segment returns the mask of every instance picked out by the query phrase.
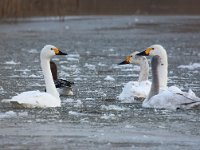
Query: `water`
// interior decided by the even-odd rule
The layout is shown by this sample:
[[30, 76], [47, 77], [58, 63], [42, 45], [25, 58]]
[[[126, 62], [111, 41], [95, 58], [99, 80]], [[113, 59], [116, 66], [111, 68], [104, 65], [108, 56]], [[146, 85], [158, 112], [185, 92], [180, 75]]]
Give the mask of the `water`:
[[169, 85], [176, 85], [184, 91], [188, 91], [190, 88], [195, 92], [197, 96], [200, 96], [200, 81], [199, 74], [200, 68], [190, 69], [177, 67], [181, 65], [191, 65], [195, 63], [200, 63], [200, 18], [196, 16], [95, 16], [87, 16], [83, 17], [69, 17], [63, 22], [56, 21], [51, 19], [43, 21], [37, 18], [32, 21], [26, 20], [15, 23], [9, 22], [0, 24], [0, 92], [0, 99], [9, 98], [21, 92], [38, 89], [44, 91], [44, 82], [39, 61], [39, 53], [41, 48], [46, 44], [51, 44], [56, 46], [70, 55], [65, 57], [59, 56], [52, 59], [58, 64], [59, 76], [75, 82], [74, 90], [75, 96], [67, 97], [61, 97], [62, 103], [62, 108], [32, 109], [12, 109], [0, 104], [0, 148], [5, 149], [118, 149], [183, 149], [199, 149], [200, 133], [200, 110], [168, 110], [148, 109], [142, 108], [140, 102], [133, 104], [121, 103], [115, 99], [120, 93], [125, 82], [138, 79], [138, 68], [130, 65], [121, 68], [116, 65], [123, 60], [125, 56], [135, 50], [140, 51], [153, 44], [161, 44], [167, 49], [169, 60]]

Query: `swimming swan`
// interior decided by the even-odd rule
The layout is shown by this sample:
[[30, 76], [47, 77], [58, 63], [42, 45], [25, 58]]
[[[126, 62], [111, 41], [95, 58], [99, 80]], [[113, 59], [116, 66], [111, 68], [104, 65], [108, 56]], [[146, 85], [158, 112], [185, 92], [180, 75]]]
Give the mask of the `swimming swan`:
[[196, 95], [192, 92], [191, 91], [187, 93], [182, 91], [178, 88], [174, 86], [168, 87], [167, 86], [167, 73], [168, 69], [167, 54], [165, 49], [160, 45], [152, 45], [144, 51], [136, 55], [143, 56], [149, 56], [149, 55], [153, 56], [151, 63], [152, 67], [152, 83], [150, 92], [148, 96], [144, 101], [142, 105], [143, 107], [156, 108], [178, 109], [180, 108], [183, 109], [200, 108], [200, 98], [196, 97]]
[[50, 68], [50, 60], [53, 56], [58, 55], [67, 55], [67, 54], [62, 52], [57, 48], [54, 46], [50, 45], [46, 45], [41, 51], [40, 55], [41, 65], [42, 71], [44, 76], [46, 88], [47, 92], [33, 91], [24, 92], [16, 96], [12, 97], [12, 99], [1, 100], [5, 103], [10, 103], [15, 107], [26, 107], [30, 108], [39, 107], [60, 107], [61, 105], [61, 101], [58, 93], [55, 86]]
[[74, 83], [75, 82], [71, 82], [63, 79], [58, 79], [57, 66], [55, 63], [56, 62], [50, 61], [50, 66], [54, 82], [55, 85], [57, 90], [58, 90], [59, 94], [65, 96], [72, 96], [73, 94], [72, 87], [71, 87]]
[[136, 56], [137, 53], [140, 53], [138, 52], [134, 52], [132, 53], [126, 57], [125, 61], [122, 62], [118, 65], [131, 64], [129, 63], [134, 64], [140, 65], [140, 72], [138, 81], [129, 81], [129, 82], [125, 84], [122, 91], [118, 97], [120, 101], [121, 100], [131, 102], [133, 102], [135, 97], [136, 98], [142, 100], [147, 97], [150, 90], [151, 84], [152, 83], [148, 80], [149, 72], [149, 67], [148, 60], [143, 56]]

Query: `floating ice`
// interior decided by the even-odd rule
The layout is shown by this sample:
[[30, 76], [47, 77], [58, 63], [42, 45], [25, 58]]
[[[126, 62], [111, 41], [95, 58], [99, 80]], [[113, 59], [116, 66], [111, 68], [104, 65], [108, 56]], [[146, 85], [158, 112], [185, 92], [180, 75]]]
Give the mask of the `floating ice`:
[[80, 55], [77, 53], [78, 54], [70, 54], [66, 56], [68, 57], [80, 58]]
[[23, 117], [28, 115], [28, 113], [26, 112], [21, 112], [17, 113], [13, 111], [8, 111], [4, 113], [1, 112], [0, 115], [0, 119], [7, 118], [11, 118], [19, 116]]
[[105, 66], [107, 66], [107, 65], [100, 62], [99, 61], [98, 66], [104, 67]]
[[92, 98], [87, 98], [84, 100], [89, 100], [90, 101], [95, 99]]
[[122, 69], [120, 70], [124, 72], [129, 71], [134, 71], [134, 69], [132, 68], [124, 68], [126, 69]]
[[7, 111], [9, 112], [1, 113], [0, 114], [0, 119], [6, 118], [15, 117], [17, 116], [15, 112], [13, 111]]
[[73, 79], [76, 81], [82, 81], [82, 78], [78, 77]]
[[105, 79], [104, 77], [104, 80], [109, 81], [114, 81], [116, 80], [112, 77], [108, 75]]
[[64, 71], [62, 69], [59, 75], [62, 77], [69, 77], [71, 75], [67, 73]]
[[70, 28], [70, 27], [66, 25], [65, 28], [67, 30], [71, 29]]
[[11, 61], [7, 61], [3, 64], [13, 65], [20, 64], [20, 62], [16, 62], [12, 60]]
[[86, 115], [84, 113], [80, 113], [75, 111], [69, 111], [69, 113], [68, 111], [69, 115], [77, 116], [81, 116]]
[[106, 110], [110, 110], [123, 111], [127, 109], [127, 108], [122, 107], [114, 105], [108, 105], [110, 106], [103, 105], [102, 104], [101, 109]]
[[73, 106], [76, 107], [82, 107], [83, 106], [83, 102], [82, 101], [78, 99], [76, 102], [77, 103]]
[[86, 67], [91, 70], [95, 70], [96, 68], [96, 66], [91, 64], [85, 63], [84, 67]]
[[38, 76], [34, 74], [30, 74], [32, 75], [29, 75], [29, 77], [34, 78], [40, 78], [42, 76]]
[[67, 60], [70, 61], [79, 61], [79, 59], [71, 57], [68, 57]]
[[137, 18], [135, 18], [134, 21], [137, 22], [140, 20]]
[[61, 67], [62, 69], [67, 71], [72, 69], [71, 68], [70, 66], [70, 68], [65, 66], [66, 65], [61, 65]]
[[115, 119], [115, 114], [110, 114], [106, 115], [108, 114], [103, 114], [103, 116], [101, 116], [101, 119], [107, 119], [105, 120], [110, 119]]
[[178, 66], [178, 68], [185, 69], [194, 70], [198, 68], [200, 68], [200, 63], [195, 63], [187, 65], [182, 65]]
[[32, 70], [26, 69], [18, 69], [20, 70], [15, 69], [14, 71], [25, 72], [30, 72]]
[[67, 103], [71, 103], [74, 102], [74, 99], [69, 98], [62, 100]]
[[4, 88], [0, 86], [0, 94], [1, 94], [5, 93], [4, 89], [2, 89]]
[[114, 48], [110, 48], [109, 51], [112, 52], [114, 51]]
[[29, 53], [38, 53], [40, 52], [36, 50], [38, 49], [31, 49], [30, 48]]

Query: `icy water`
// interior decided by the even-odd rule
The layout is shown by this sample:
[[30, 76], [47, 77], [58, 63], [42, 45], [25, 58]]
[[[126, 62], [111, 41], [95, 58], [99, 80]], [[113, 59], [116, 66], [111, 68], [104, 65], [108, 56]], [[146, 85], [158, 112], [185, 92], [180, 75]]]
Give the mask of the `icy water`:
[[175, 85], [179, 87], [184, 91], [191, 89], [195, 92], [197, 96], [200, 96], [200, 41], [200, 17], [196, 16], [176, 16], [172, 17], [166, 16], [86, 16], [82, 17], [67, 17], [63, 23], [53, 19], [43, 19], [26, 20], [16, 23], [8, 22], [0, 23], [0, 100], [10, 98], [20, 92], [32, 90], [44, 90], [44, 82], [39, 61], [39, 53], [42, 47], [46, 44], [51, 44], [56, 46], [70, 55], [66, 56], [58, 56], [53, 59], [58, 64], [59, 76], [75, 82], [74, 90], [75, 96], [67, 97], [61, 97], [62, 103], [62, 108], [32, 109], [15, 109], [6, 107], [0, 103], [0, 149], [44, 149], [79, 149], [83, 150], [94, 149], [113, 149], [122, 150], [139, 149], [143, 150], [162, 149], [180, 149], [184, 150], [193, 149], [200, 150], [200, 110], [164, 110], [142, 108], [140, 102], [134, 103], [122, 103], [116, 98], [120, 93], [125, 82], [138, 79], [139, 67], [131, 65], [120, 67], [117, 64], [123, 60], [125, 56], [135, 50], [140, 51], [153, 44], [161, 44], [166, 48], [169, 60], [169, 85]]

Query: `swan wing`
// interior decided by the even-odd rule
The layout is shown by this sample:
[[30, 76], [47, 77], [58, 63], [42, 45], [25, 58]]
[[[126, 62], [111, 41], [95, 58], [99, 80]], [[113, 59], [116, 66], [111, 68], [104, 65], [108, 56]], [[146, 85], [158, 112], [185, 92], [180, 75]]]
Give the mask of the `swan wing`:
[[176, 109], [180, 109], [178, 108], [185, 109], [198, 108], [199, 105], [200, 107], [200, 98], [199, 98], [194, 95], [189, 93], [183, 92], [178, 88], [173, 86], [174, 87], [170, 87], [167, 89], [162, 91], [158, 94], [154, 96], [149, 100], [146, 99], [143, 104], [144, 107], [159, 108]]
[[131, 102], [132, 101], [134, 101], [134, 98], [141, 98], [139, 99], [143, 98], [143, 99], [147, 97], [150, 90], [151, 84], [151, 82], [149, 81], [135, 82], [137, 81], [131, 81], [127, 83], [126, 83], [122, 90], [122, 91], [119, 96], [118, 95], [119, 100], [127, 100]]
[[70, 87], [75, 83], [73, 82], [61, 79], [56, 79], [58, 80], [54, 80], [54, 81], [56, 88], [60, 88], [68, 86], [66, 87]]
[[23, 107], [27, 108], [44, 107], [58, 107], [62, 104], [60, 104], [60, 100], [57, 99], [51, 95], [47, 93], [38, 91], [31, 91], [27, 92], [24, 92], [16, 96], [12, 97], [12, 99], [5, 100], [1, 101], [5, 103], [9, 103], [14, 107], [21, 108], [19, 107], [25, 108]]

